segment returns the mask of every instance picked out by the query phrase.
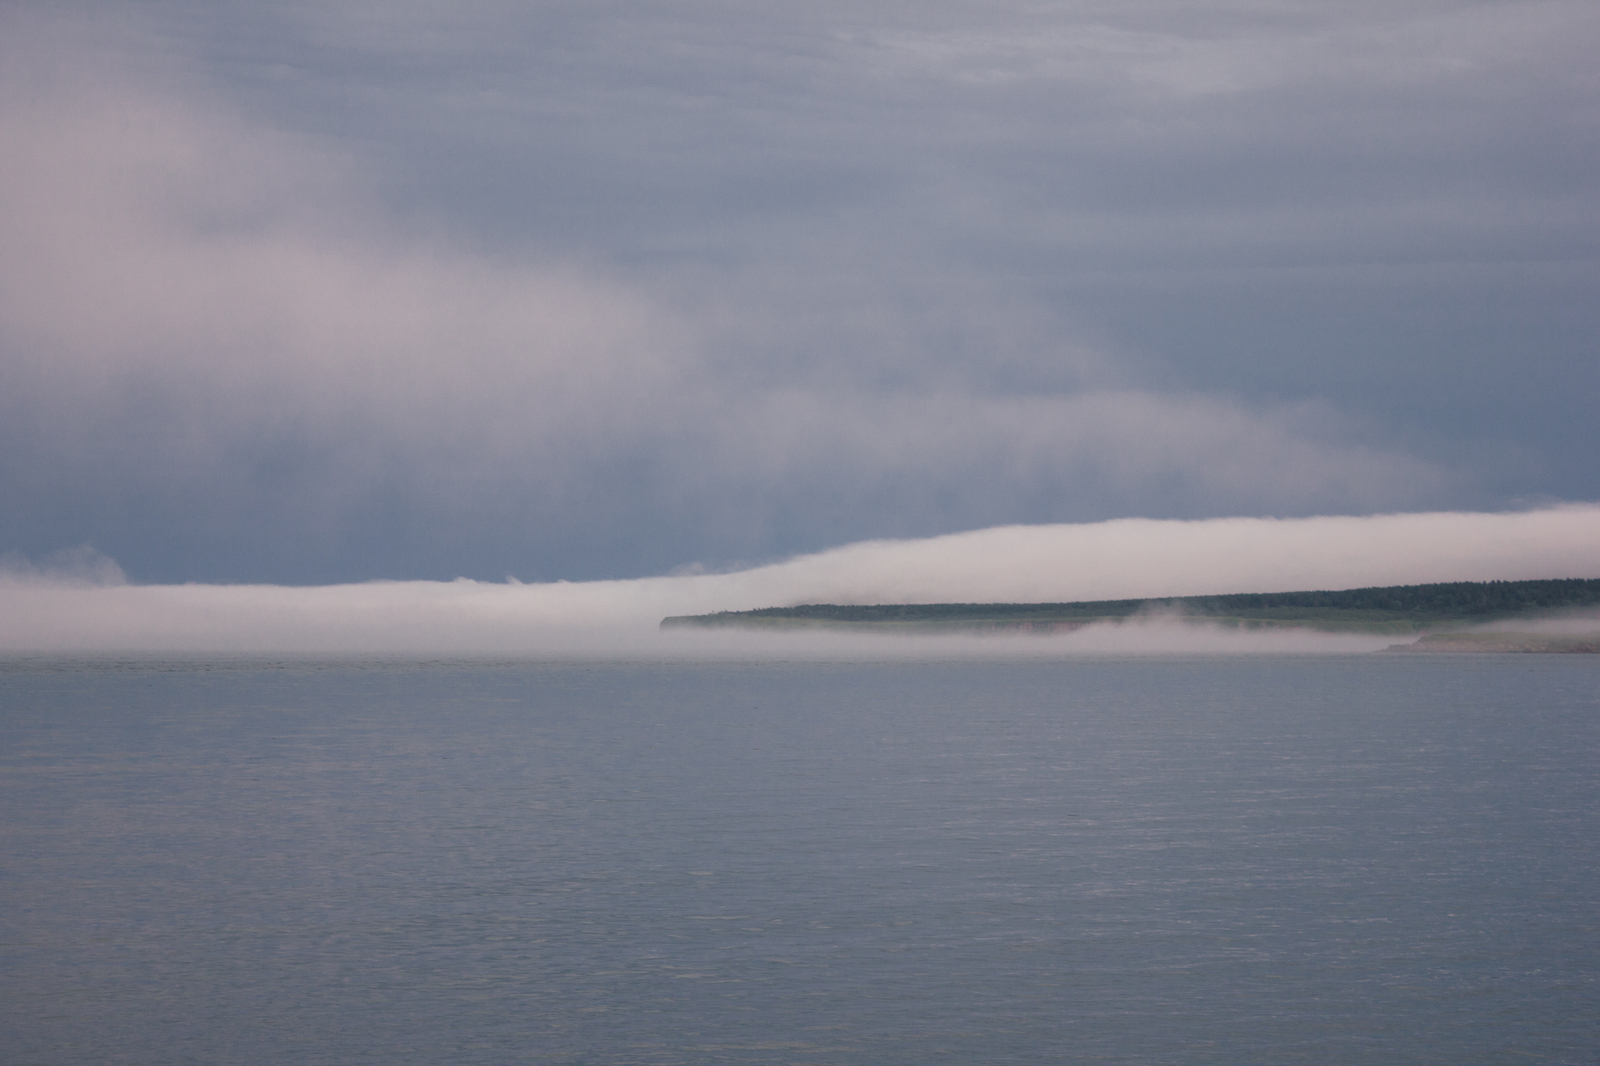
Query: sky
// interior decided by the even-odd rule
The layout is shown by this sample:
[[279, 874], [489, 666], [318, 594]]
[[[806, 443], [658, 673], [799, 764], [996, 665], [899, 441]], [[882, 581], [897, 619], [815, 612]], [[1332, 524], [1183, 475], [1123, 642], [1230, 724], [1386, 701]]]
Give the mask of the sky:
[[0, 4], [0, 548], [15, 575], [75, 557], [139, 584], [313, 585], [377, 580], [575, 582], [721, 574], [866, 542], [911, 542], [1003, 527], [1210, 519], [1528, 512], [1600, 500], [1600, 105], [1600, 7], [1590, 2], [1128, 0], [1113, 2], [326, 2], [129, 2]]

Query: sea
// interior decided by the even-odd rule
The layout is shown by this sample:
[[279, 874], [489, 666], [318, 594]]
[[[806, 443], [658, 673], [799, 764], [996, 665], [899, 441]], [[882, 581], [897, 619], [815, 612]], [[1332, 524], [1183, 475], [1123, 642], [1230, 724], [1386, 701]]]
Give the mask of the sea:
[[891, 1064], [1104, 1063], [1349, 1064], [1600, 1063], [1600, 655], [1315, 655], [1082, 656], [1021, 661], [577, 661], [15, 658], [0, 661], [0, 1062], [8, 1064]]

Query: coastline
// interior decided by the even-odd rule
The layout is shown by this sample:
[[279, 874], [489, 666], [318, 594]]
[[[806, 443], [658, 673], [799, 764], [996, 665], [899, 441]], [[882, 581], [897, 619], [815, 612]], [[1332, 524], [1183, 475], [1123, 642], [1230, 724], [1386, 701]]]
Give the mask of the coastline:
[[1386, 650], [1419, 653], [1600, 653], [1600, 580], [1567, 578], [1532, 581], [1465, 582], [1341, 590], [1230, 594], [1145, 600], [1085, 601], [1058, 603], [812, 604], [665, 617], [660, 629], [731, 629], [775, 632], [1054, 636], [1069, 634], [1091, 627], [1164, 623], [1245, 631], [1294, 631], [1416, 638], [1389, 646]]

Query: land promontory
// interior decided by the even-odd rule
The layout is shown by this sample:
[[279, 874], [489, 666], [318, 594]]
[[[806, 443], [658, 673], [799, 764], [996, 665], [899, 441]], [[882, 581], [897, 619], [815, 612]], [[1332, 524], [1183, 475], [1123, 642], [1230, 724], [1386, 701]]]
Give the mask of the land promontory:
[[1097, 623], [1124, 622], [1144, 617], [1169, 616], [1182, 621], [1245, 628], [1290, 628], [1424, 637], [1415, 650], [1600, 650], [1600, 637], [1548, 637], [1539, 648], [1516, 647], [1540, 642], [1503, 633], [1468, 640], [1464, 632], [1503, 622], [1574, 617], [1600, 608], [1600, 579], [1551, 579], [1522, 581], [1461, 582], [1348, 589], [1050, 603], [812, 604], [664, 618], [662, 628], [797, 630], [867, 630], [885, 632], [1067, 632]]

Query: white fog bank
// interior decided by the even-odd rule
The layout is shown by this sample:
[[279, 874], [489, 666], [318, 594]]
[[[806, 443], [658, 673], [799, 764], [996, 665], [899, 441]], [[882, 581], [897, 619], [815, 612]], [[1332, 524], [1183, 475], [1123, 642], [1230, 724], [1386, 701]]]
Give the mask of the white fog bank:
[[1438, 513], [1296, 519], [1231, 518], [1200, 521], [1119, 520], [1094, 524], [1002, 527], [921, 540], [864, 542], [736, 573], [555, 584], [390, 581], [338, 586], [106, 585], [0, 576], [0, 652], [419, 654], [634, 657], [822, 657], [1039, 654], [1366, 651], [1385, 646], [1386, 638], [1287, 633], [1241, 633], [1157, 620], [1088, 629], [1064, 636], [970, 638], [660, 632], [662, 616], [814, 603], [1040, 602], [1345, 588], [1469, 580], [1600, 577], [1600, 505], [1575, 505], [1508, 514]]

